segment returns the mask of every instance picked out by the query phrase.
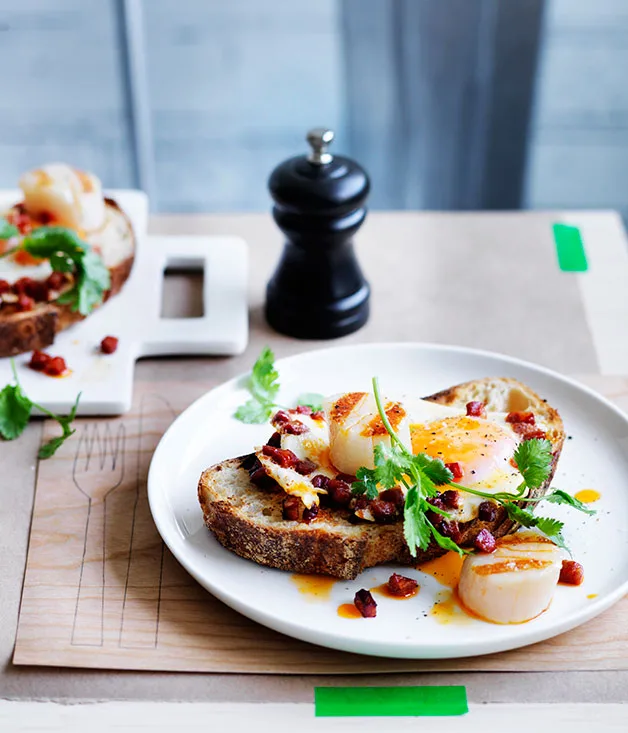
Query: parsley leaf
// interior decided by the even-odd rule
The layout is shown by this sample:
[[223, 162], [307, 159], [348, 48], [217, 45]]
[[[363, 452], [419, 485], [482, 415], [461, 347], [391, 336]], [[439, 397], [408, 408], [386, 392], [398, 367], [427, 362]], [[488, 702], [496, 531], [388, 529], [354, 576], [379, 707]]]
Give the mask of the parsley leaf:
[[298, 396], [296, 403], [297, 405], [301, 405], [309, 407], [315, 412], [321, 411], [323, 407], [324, 396], [320, 394], [316, 393], [311, 393], [303, 393]]
[[75, 403], [70, 412], [67, 416], [56, 415], [40, 405], [31, 401], [23, 391], [19, 382], [14, 362], [11, 361], [15, 384], [7, 384], [0, 393], [0, 436], [7, 440], [13, 440], [21, 435], [29, 421], [33, 408], [37, 409], [58, 422], [62, 429], [62, 435], [54, 438], [40, 448], [39, 458], [48, 458], [53, 455], [63, 442], [76, 431], [70, 427], [75, 418], [81, 394], [77, 396]]
[[540, 498], [540, 501], [546, 501], [550, 503], [566, 505], [570, 506], [589, 515], [595, 515], [596, 511], [588, 507], [583, 503], [568, 493], [559, 489], [553, 489], [552, 493]]
[[0, 217], [0, 240], [6, 240], [19, 234], [19, 230], [15, 226], [11, 224], [4, 218]]
[[48, 259], [54, 271], [74, 274], [74, 284], [70, 289], [60, 295], [56, 302], [70, 305], [72, 310], [88, 316], [103, 300], [105, 293], [111, 286], [110, 274], [101, 257], [94, 252], [88, 243], [81, 240], [73, 230], [62, 227], [44, 227], [37, 229], [23, 239], [19, 248], [40, 259]]
[[352, 494], [361, 495], [365, 494], [368, 499], [374, 499], [378, 497], [379, 493], [377, 475], [377, 471], [373, 469], [369, 469], [365, 467], [362, 467], [357, 470], [356, 477], [357, 481], [353, 482], [352, 487]]
[[549, 476], [551, 471], [552, 457], [551, 451], [553, 447], [548, 439], [534, 439], [526, 440], [520, 443], [514, 453], [514, 459], [527, 487], [533, 489], [538, 488]]

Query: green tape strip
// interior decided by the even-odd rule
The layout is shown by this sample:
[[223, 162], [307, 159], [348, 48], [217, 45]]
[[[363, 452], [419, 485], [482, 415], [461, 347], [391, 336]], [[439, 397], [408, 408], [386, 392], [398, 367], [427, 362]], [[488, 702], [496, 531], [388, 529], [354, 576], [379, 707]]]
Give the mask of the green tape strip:
[[468, 712], [468, 706], [465, 686], [404, 686], [400, 687], [315, 687], [315, 713], [317, 717], [346, 716], [451, 716], [462, 715]]
[[571, 272], [584, 272], [588, 270], [588, 265], [585, 250], [580, 231], [577, 227], [564, 224], [553, 224], [553, 231], [559, 266], [562, 271]]

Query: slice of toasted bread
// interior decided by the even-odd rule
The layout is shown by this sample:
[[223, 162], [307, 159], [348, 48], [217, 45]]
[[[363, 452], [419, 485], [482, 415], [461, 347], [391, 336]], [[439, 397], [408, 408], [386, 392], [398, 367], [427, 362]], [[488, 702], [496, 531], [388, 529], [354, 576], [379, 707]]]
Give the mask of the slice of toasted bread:
[[[242, 467], [242, 458], [227, 460], [204, 471], [198, 485], [198, 495], [206, 524], [223, 546], [242, 557], [260, 564], [292, 572], [327, 575], [348, 579], [354, 578], [365, 568], [386, 563], [411, 564], [416, 565], [443, 554], [441, 547], [432, 544], [415, 558], [410, 555], [404, 539], [402, 521], [389, 525], [349, 522], [349, 512], [322, 508], [316, 520], [310, 524], [284, 520], [282, 514], [283, 492], [261, 490], [250, 481], [248, 471]], [[534, 493], [541, 496], [549, 487], [564, 442], [564, 429], [558, 412], [527, 387], [516, 380], [503, 378], [487, 378], [462, 384], [431, 396], [425, 399], [462, 408], [471, 400], [480, 400], [486, 403], [490, 411], [530, 410], [543, 421], [553, 448], [553, 463], [550, 478]], [[486, 527], [498, 538], [515, 529], [516, 524], [507, 519], [504, 509], [500, 507], [493, 522], [487, 522], [476, 519], [461, 525], [461, 545], [470, 545], [480, 530]]]
[[[0, 309], [0, 357], [7, 357], [34, 350], [43, 350], [53, 343], [56, 334], [86, 317], [75, 311], [68, 305], [62, 305], [53, 301], [44, 303], [37, 303], [32, 310], [20, 312], [6, 307]], [[122, 260], [109, 267], [111, 287], [105, 294], [103, 302], [119, 292], [129, 276], [133, 265], [136, 241], [131, 223], [127, 216], [113, 199], [106, 198], [105, 200], [109, 216], [115, 217], [119, 227], [130, 240], [129, 255]]]

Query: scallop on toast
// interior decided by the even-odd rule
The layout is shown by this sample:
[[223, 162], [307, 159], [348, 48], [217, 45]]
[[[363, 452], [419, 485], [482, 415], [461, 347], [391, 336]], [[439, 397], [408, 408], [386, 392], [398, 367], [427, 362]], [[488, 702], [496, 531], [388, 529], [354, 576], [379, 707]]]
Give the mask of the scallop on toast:
[[[304, 407], [278, 411], [271, 420], [274, 431], [267, 444], [248, 455], [223, 461], [203, 471], [198, 484], [198, 496], [206, 525], [225, 548], [259, 564], [288, 571], [353, 579], [367, 567], [388, 563], [416, 565], [443, 554], [452, 546], [471, 549], [484, 537], [500, 538], [517, 528], [516, 514], [491, 496], [505, 491], [525, 498], [527, 507], [549, 489], [566, 435], [558, 412], [527, 386], [511, 378], [485, 378], [461, 384], [425, 398], [398, 402], [385, 401], [383, 409], [389, 429], [393, 423], [396, 438], [391, 438], [369, 392], [330, 397], [323, 412]], [[421, 454], [432, 467], [434, 477], [444, 470], [449, 478], [437, 486], [430, 480], [429, 511], [424, 516], [433, 528], [432, 539], [419, 548], [408, 530], [409, 485], [401, 471], [397, 479], [378, 486], [373, 479], [373, 448], [384, 445], [380, 456], [390, 456], [396, 442], [408, 456]], [[522, 477], [513, 458], [514, 450], [528, 441], [544, 444], [548, 464], [542, 479], [519, 494]]]

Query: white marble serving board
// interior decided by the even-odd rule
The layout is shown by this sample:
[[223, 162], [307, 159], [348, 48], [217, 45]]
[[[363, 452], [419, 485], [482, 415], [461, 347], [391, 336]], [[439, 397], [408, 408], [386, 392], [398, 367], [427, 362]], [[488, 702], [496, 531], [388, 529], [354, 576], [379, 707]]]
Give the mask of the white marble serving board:
[[[78, 392], [82, 392], [79, 415], [113, 415], [128, 411], [131, 407], [135, 361], [142, 356], [201, 354], [206, 355], [229, 355], [241, 353], [245, 349], [248, 338], [247, 280], [247, 244], [238, 237], [147, 236], [148, 200], [144, 192], [132, 190], [110, 190], [105, 193], [116, 200], [132, 221], [137, 237], [136, 257], [132, 273], [121, 292], [80, 323], [57, 335], [54, 344], [45, 351], [63, 357], [71, 370], [69, 377], [51, 378], [26, 367], [31, 354], [24, 354], [14, 357], [20, 381], [30, 399], [53, 411], [62, 413], [70, 410]], [[164, 270], [167, 266], [204, 270], [203, 299], [203, 316], [196, 318], [160, 318]], [[102, 355], [99, 350], [100, 341], [107, 335], [119, 337], [119, 347], [113, 355]], [[20, 199], [19, 191], [0, 191], [0, 212]], [[0, 359], [0, 388], [12, 380], [10, 359]]]

